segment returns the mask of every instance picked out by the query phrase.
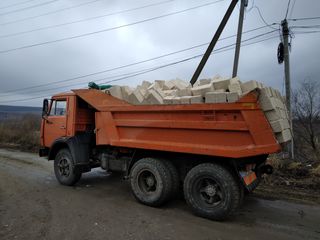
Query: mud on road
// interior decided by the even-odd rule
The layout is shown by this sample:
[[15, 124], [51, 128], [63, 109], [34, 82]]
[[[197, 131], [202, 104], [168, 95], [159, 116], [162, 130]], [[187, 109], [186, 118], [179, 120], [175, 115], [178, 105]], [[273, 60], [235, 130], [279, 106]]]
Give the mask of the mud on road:
[[100, 169], [84, 174], [80, 182], [74, 187], [60, 186], [55, 179], [53, 171], [53, 163], [39, 158], [34, 154], [17, 152], [0, 149], [0, 239], [124, 239], [184, 239], [269, 239], [320, 239], [320, 206], [297, 204], [279, 200], [272, 201], [251, 197], [247, 197], [243, 206], [230, 220], [223, 222], [216, 222], [194, 216], [183, 200], [176, 200], [161, 208], [152, 208], [137, 203], [131, 193], [129, 185], [126, 181], [122, 180], [120, 175], [109, 175]]

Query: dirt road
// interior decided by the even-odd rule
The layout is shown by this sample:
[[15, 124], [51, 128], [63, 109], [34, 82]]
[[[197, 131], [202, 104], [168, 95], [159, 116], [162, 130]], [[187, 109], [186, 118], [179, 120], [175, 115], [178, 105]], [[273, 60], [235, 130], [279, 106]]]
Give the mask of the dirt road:
[[271, 201], [249, 197], [242, 208], [231, 220], [223, 222], [216, 222], [200, 218], [193, 215], [182, 200], [177, 200], [159, 209], [138, 204], [131, 194], [129, 184], [118, 176], [105, 174], [101, 169], [85, 174], [79, 184], [74, 187], [61, 186], [56, 182], [53, 171], [52, 163], [40, 158], [33, 154], [9, 151], [0, 149], [0, 239], [91, 239], [184, 239], [269, 239], [320, 239], [320, 206], [294, 204], [283, 201]]

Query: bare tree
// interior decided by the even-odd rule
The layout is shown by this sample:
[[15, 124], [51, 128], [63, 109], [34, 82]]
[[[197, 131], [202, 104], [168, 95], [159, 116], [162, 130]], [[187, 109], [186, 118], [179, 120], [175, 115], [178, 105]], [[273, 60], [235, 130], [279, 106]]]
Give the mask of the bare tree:
[[297, 146], [296, 150], [298, 155], [302, 156], [307, 159], [320, 161], [320, 148], [319, 144], [320, 126], [320, 85], [319, 81], [308, 78], [301, 82], [299, 88], [294, 92], [293, 97], [293, 105], [294, 127], [295, 141]]

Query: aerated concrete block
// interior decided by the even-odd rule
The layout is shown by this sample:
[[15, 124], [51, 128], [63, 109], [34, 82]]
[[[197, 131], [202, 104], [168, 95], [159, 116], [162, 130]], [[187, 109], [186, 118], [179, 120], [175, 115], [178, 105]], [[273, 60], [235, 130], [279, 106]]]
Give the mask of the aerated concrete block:
[[148, 89], [151, 85], [151, 83], [147, 81], [143, 81], [141, 85], [143, 87], [141, 88]]
[[269, 98], [259, 99], [259, 103], [263, 111], [269, 111], [277, 108], [278, 106], [277, 107], [277, 102], [275, 98], [271, 97]]
[[121, 87], [119, 86], [112, 86], [111, 88], [107, 89], [107, 90], [110, 95], [119, 99], [123, 99]]
[[212, 82], [214, 89], [218, 90], [219, 89], [223, 89], [225, 91], [227, 90], [229, 85], [230, 85], [230, 79], [226, 79], [220, 78], [222, 79], [213, 79]]
[[170, 81], [165, 81], [163, 88], [163, 90], [174, 90], [172, 89], [176, 86]]
[[212, 83], [208, 83], [210, 84], [207, 84], [200, 86], [193, 87], [191, 90], [193, 96], [201, 95], [203, 98], [207, 92], [211, 92], [214, 91], [214, 88]]
[[269, 122], [277, 121], [278, 120], [283, 119], [287, 119], [287, 117], [285, 111], [285, 110], [278, 108], [268, 111], [265, 111], [264, 113]]
[[280, 133], [276, 134], [276, 137], [279, 143], [284, 143], [289, 141], [293, 138], [292, 137], [290, 129], [286, 129]]
[[191, 96], [183, 96], [181, 97], [180, 98], [180, 103], [183, 104], [190, 104], [191, 102]]
[[192, 95], [191, 88], [192, 87], [187, 86], [189, 87], [183, 88], [185, 89], [176, 90], [176, 95], [180, 97], [186, 96], [190, 96]]
[[127, 101], [128, 103], [129, 101], [129, 96], [133, 91], [130, 87], [126, 86], [121, 86], [121, 92], [123, 100]]
[[180, 98], [181, 99], [180, 97], [174, 97], [172, 100], [172, 104], [181, 104]]
[[171, 96], [166, 96], [163, 100], [163, 104], [170, 105], [168, 104], [173, 104], [173, 98], [175, 97]]
[[207, 92], [205, 95], [205, 102], [208, 103], [223, 103], [227, 102], [227, 93], [211, 92]]
[[189, 86], [189, 83], [186, 82], [180, 79], [173, 79], [175, 80], [170, 80], [170, 81], [174, 86], [174, 87], [170, 89], [176, 89], [181, 90]]
[[239, 94], [235, 92], [231, 93], [232, 92], [228, 92], [226, 93], [227, 101], [227, 102], [231, 103], [233, 102], [237, 102], [239, 99]]
[[197, 85], [201, 86], [203, 85], [210, 84], [211, 83], [211, 79], [200, 79], [200, 80], [196, 82], [200, 83]]
[[278, 133], [284, 131], [285, 129], [289, 129], [290, 127], [289, 121], [286, 119], [281, 119], [276, 121], [270, 122], [270, 124], [273, 130], [273, 132]]
[[254, 80], [252, 80], [241, 84], [241, 88], [243, 93], [247, 93], [255, 89], [260, 88], [263, 86], [258, 82]]
[[204, 103], [204, 98], [200, 95], [196, 96], [191, 96], [190, 101], [191, 104], [195, 104]]
[[236, 93], [240, 95], [242, 95], [242, 92], [240, 83], [233, 83], [229, 85], [228, 88], [229, 92]]
[[141, 105], [144, 99], [143, 95], [142, 95], [140, 90], [139, 89], [135, 89], [128, 97], [129, 104], [130, 103], [134, 105]]
[[237, 77], [232, 78], [230, 80], [230, 84], [241, 84], [241, 82], [239, 78]]
[[145, 95], [145, 99], [146, 99], [148, 104], [155, 105], [163, 104], [163, 97], [158, 93], [160, 92], [158, 92], [153, 89], [149, 89], [149, 90], [146, 96]]
[[165, 97], [168, 96], [177, 96], [177, 91], [179, 90], [164, 90], [162, 91]]

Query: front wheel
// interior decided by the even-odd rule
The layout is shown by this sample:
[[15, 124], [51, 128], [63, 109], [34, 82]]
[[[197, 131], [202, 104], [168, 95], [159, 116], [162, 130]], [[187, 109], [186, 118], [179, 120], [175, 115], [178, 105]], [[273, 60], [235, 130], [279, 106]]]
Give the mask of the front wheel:
[[226, 218], [235, 211], [239, 204], [241, 196], [240, 187], [234, 176], [225, 168], [219, 165], [210, 163], [204, 163], [195, 167], [189, 171], [184, 181], [184, 193], [186, 201], [193, 210], [196, 215], [215, 220], [222, 220]]
[[71, 186], [73, 185], [80, 180], [81, 176], [81, 173], [77, 173], [74, 171], [74, 167], [72, 155], [69, 150], [70, 149], [61, 149], [57, 154], [54, 161], [54, 169], [55, 175], [58, 181], [63, 185]]

